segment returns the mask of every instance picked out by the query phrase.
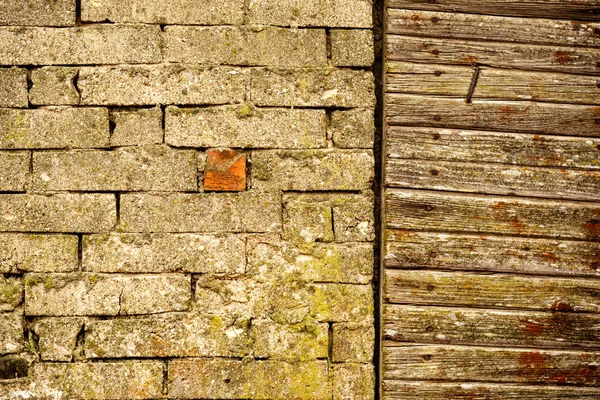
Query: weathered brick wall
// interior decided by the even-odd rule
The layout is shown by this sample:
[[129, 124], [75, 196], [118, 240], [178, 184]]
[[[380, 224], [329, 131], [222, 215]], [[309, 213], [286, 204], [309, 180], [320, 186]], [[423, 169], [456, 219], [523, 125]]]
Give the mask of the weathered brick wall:
[[3, 0], [0, 9], [0, 399], [370, 399], [374, 397], [373, 241], [374, 107], [372, 0], [79, 0]]

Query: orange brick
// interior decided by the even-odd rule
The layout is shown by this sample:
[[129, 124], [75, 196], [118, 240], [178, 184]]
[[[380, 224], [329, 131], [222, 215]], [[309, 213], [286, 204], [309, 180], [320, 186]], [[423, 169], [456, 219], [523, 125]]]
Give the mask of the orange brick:
[[204, 176], [204, 189], [207, 191], [244, 191], [246, 188], [246, 154], [244, 153], [229, 149], [223, 150], [209, 150], [207, 154], [207, 158]]

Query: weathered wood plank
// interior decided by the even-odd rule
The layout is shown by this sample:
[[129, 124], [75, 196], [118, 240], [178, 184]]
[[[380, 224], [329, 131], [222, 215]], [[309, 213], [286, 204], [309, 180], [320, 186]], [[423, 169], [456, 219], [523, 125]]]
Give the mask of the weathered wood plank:
[[475, 193], [498, 194], [548, 198], [582, 200], [600, 200], [600, 171], [572, 170], [552, 168], [516, 166], [499, 164], [493, 164], [401, 159], [387, 159], [384, 184], [389, 187], [425, 189]]
[[488, 0], [484, 1], [476, 0], [389, 0], [388, 7], [393, 8], [470, 13], [526, 17], [553, 18], [583, 20], [600, 21], [600, 6], [597, 0]]
[[600, 169], [600, 139], [522, 134], [503, 132], [493, 132], [430, 128], [390, 126], [387, 130], [386, 155], [387, 159], [396, 158], [501, 163], [507, 164], [537, 166], [572, 167], [591, 169]]
[[[480, 70], [472, 99], [521, 100], [578, 104], [600, 104], [600, 77], [592, 76], [499, 69], [483, 67]], [[398, 62], [391, 62], [386, 67], [386, 92], [391, 93], [414, 93], [460, 97], [466, 98], [474, 75], [474, 68], [468, 67]]]
[[384, 379], [435, 380], [458, 381], [479, 381], [517, 383], [537, 383], [561, 385], [567, 384], [572, 385], [596, 386], [600, 384], [600, 353], [594, 352], [518, 349], [408, 344], [387, 342], [392, 345], [383, 347]]
[[385, 399], [392, 400], [463, 400], [554, 400], [577, 399], [598, 399], [600, 395], [600, 388], [586, 388], [536, 385], [526, 386], [486, 383], [446, 383], [426, 381], [414, 381], [384, 380], [382, 384]]
[[402, 61], [443, 64], [466, 65], [479, 64], [496, 67], [538, 71], [548, 71], [599, 75], [600, 49], [595, 48], [546, 46], [538, 45], [456, 40], [433, 38], [423, 38], [395, 35], [387, 35], [386, 58], [390, 61]]
[[493, 346], [508, 346], [562, 348], [575, 347], [600, 348], [600, 315], [564, 312], [513, 311], [439, 307], [427, 306], [423, 307], [385, 304], [383, 308], [383, 336], [385, 340], [439, 344], [475, 344]]
[[577, 136], [600, 136], [600, 106], [570, 105], [543, 103], [496, 101], [475, 101], [468, 103], [460, 99], [442, 98], [391, 93], [385, 95], [385, 121], [391, 125], [429, 126], [436, 127], [466, 129], [478, 129], [513, 132], [522, 132]]
[[572, 238], [596, 241], [600, 240], [600, 204], [595, 203], [541, 200], [519, 198], [456, 194], [419, 190], [387, 189], [385, 194], [386, 220], [387, 228], [448, 231], [455, 232], [459, 231], [477, 233], [496, 233], [523, 236], [542, 236], [554, 238]]
[[550, 311], [600, 312], [600, 280], [524, 276], [501, 274], [487, 275], [471, 273], [428, 271], [421, 270], [415, 271], [386, 269], [384, 275], [384, 297], [387, 303], [402, 304], [441, 305], [507, 308], [517, 308]]
[[388, 268], [431, 268], [455, 270], [467, 270], [529, 274], [573, 276], [600, 277], [600, 242], [585, 242], [482, 235], [454, 234], [397, 230], [386, 230], [384, 264]]
[[510, 18], [494, 16], [427, 11], [389, 9], [387, 15], [388, 19], [387, 32], [393, 34], [413, 36], [471, 40], [488, 40], [493, 41], [551, 45], [600, 47], [600, 35], [594, 30], [600, 30], [600, 24], [592, 22], [578, 22], [559, 20], [523, 18]]

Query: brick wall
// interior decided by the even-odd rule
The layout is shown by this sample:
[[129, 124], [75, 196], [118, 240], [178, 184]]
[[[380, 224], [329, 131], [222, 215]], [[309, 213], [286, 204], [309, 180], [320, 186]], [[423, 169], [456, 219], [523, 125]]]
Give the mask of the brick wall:
[[373, 243], [374, 107], [372, 0], [79, 0], [4, 0], [0, 9], [0, 372], [0, 399], [374, 399]]

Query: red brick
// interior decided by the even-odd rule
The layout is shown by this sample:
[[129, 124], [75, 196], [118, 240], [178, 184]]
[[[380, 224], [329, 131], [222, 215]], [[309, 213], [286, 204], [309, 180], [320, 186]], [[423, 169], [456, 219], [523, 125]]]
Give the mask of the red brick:
[[204, 176], [204, 189], [207, 191], [244, 191], [246, 188], [246, 153], [228, 149], [222, 150], [209, 150], [207, 153], [207, 158]]

